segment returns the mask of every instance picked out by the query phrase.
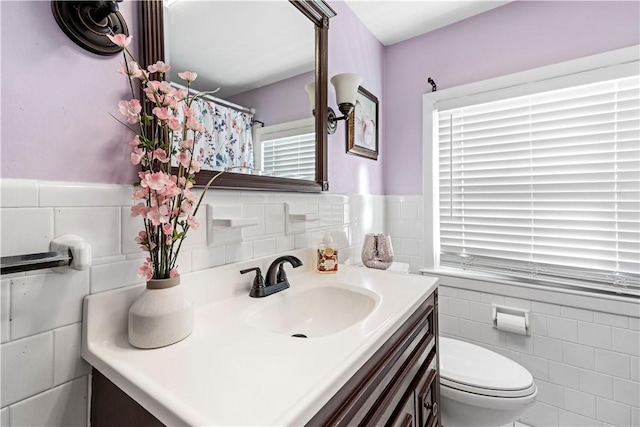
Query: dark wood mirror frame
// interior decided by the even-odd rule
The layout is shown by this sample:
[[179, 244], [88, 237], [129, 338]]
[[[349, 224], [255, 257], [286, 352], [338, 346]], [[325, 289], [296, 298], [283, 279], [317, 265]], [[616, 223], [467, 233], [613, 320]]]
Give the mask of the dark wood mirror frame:
[[[315, 192], [328, 191], [327, 146], [327, 114], [315, 114], [316, 144], [316, 181], [294, 179], [237, 173], [224, 173], [212, 183], [212, 187], [221, 188], [305, 192]], [[326, 112], [328, 104], [327, 88], [328, 84], [328, 39], [329, 19], [337, 14], [324, 0], [289, 0], [293, 5], [312, 21], [315, 27], [315, 99], [316, 105], [315, 111]], [[147, 66], [164, 58], [163, 0], [149, 0], [139, 2], [141, 37], [140, 56], [142, 65]], [[196, 183], [203, 186], [217, 172], [209, 171], [202, 171], [197, 174]]]

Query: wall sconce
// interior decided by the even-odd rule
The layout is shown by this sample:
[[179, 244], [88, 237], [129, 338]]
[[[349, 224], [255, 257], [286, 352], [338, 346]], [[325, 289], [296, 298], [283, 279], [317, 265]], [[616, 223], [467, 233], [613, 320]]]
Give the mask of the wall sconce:
[[[328, 106], [328, 119], [327, 130], [329, 134], [334, 134], [337, 129], [338, 121], [343, 120], [348, 120], [349, 115], [355, 107], [356, 97], [359, 86], [363, 79], [358, 74], [350, 73], [342, 73], [334, 76], [329, 80], [335, 89], [338, 107], [343, 116], [337, 117], [334, 110]], [[311, 108], [315, 114], [315, 82], [311, 82], [304, 87], [309, 96]]]

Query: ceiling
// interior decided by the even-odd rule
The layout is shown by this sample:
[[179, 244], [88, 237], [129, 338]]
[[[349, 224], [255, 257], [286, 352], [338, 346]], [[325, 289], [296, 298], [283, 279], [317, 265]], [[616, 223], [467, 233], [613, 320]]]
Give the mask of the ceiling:
[[449, 0], [415, 0], [411, 1], [401, 0], [380, 0], [376, 1], [366, 0], [345, 0], [345, 2], [379, 41], [386, 46], [391, 45], [462, 20], [508, 3], [513, 0], [481, 0], [471, 1]]

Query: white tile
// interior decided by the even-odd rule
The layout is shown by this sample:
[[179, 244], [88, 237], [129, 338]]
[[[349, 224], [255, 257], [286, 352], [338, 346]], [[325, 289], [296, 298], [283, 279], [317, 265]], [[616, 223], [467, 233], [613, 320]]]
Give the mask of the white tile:
[[269, 239], [259, 240], [253, 242], [254, 247], [253, 252], [254, 250], [254, 257], [257, 258], [266, 256], [271, 255], [276, 253], [276, 240], [274, 237]]
[[276, 238], [276, 253], [280, 253], [290, 251], [294, 249], [295, 247], [295, 240], [294, 236], [284, 236]]
[[610, 313], [599, 312], [595, 311], [594, 314], [594, 322], [596, 323], [623, 328], [629, 328], [629, 319], [627, 316], [623, 316]]
[[0, 256], [10, 256], [45, 252], [49, 252], [49, 245], [54, 236], [54, 231], [53, 210], [45, 208], [2, 208], [0, 219]]
[[561, 306], [561, 313], [562, 317], [591, 322], [593, 321], [593, 311], [578, 308]]
[[481, 296], [481, 302], [489, 304], [495, 304], [504, 305], [504, 297], [503, 295], [499, 295], [486, 293], [482, 293]]
[[524, 353], [533, 354], [533, 340], [531, 336], [523, 335], [507, 332], [506, 333], [506, 339], [507, 347], [511, 350], [518, 351]]
[[631, 366], [631, 374], [630, 376], [631, 380], [640, 382], [640, 357], [631, 356], [630, 358]]
[[402, 217], [401, 212], [401, 203], [397, 202], [389, 201], [386, 204], [385, 209], [385, 213], [388, 219], [399, 219]]
[[87, 377], [83, 377], [62, 385], [11, 406], [11, 421], [14, 426], [60, 426], [71, 427], [75, 426], [82, 427], [87, 425], [87, 381]]
[[560, 409], [559, 414], [559, 425], [569, 427], [602, 427], [602, 422], [592, 419], [570, 412]]
[[523, 299], [510, 297], [505, 297], [505, 305], [509, 307], [531, 310], [532, 306], [532, 301]]
[[640, 426], [640, 408], [635, 407], [631, 407], [631, 425], [634, 426]]
[[535, 383], [538, 389], [537, 401], [549, 404], [558, 407], [563, 407], [564, 397], [564, 391], [563, 387], [549, 382], [538, 379], [536, 379]]
[[89, 374], [91, 369], [90, 365], [81, 358], [81, 340], [82, 324], [78, 323], [54, 330], [54, 385], [56, 386], [82, 376]]
[[92, 207], [115, 206], [124, 206], [131, 205], [133, 187], [129, 185], [99, 184], [95, 183], [79, 183], [61, 182], [39, 181], [39, 203], [41, 207]]
[[419, 211], [419, 204], [414, 202], [406, 202], [401, 204], [401, 218], [406, 219], [414, 220], [420, 218]]
[[562, 361], [562, 341], [545, 337], [535, 335], [533, 336], [534, 352], [535, 355], [541, 357], [551, 360]]
[[144, 225], [143, 220], [140, 216], [136, 217], [132, 217], [130, 213], [130, 208], [126, 208], [122, 207], [120, 212], [121, 218], [121, 254], [132, 254], [143, 253], [143, 251], [138, 243], [134, 242], [140, 231], [144, 230]]
[[238, 262], [248, 260], [253, 258], [253, 244], [250, 242], [243, 242], [245, 243], [240, 243], [228, 245], [224, 246], [225, 252], [225, 263], [231, 263]]
[[1, 331], [0, 335], [2, 343], [7, 342], [10, 338], [10, 280], [2, 280], [0, 283], [0, 314], [1, 324], [0, 322]]
[[521, 417], [519, 421], [535, 426], [555, 427], [559, 425], [559, 408], [539, 402], [538, 402], [528, 409], [527, 409]]
[[217, 266], [224, 265], [226, 261], [225, 251], [225, 247], [209, 247], [205, 249], [195, 249], [191, 251], [191, 271], [197, 271]]
[[546, 336], [548, 335], [547, 315], [543, 314], [535, 313], [531, 312], [530, 315], [530, 333], [532, 334]]
[[547, 315], [561, 316], [561, 307], [558, 305], [546, 303], [536, 301], [532, 301], [532, 311], [536, 313], [549, 314]]
[[265, 205], [243, 205], [242, 210], [242, 216], [245, 218], [257, 217], [259, 222], [258, 225], [247, 227], [242, 229], [242, 234], [243, 238], [248, 238], [253, 237], [262, 236], [266, 233], [265, 224]]
[[441, 333], [457, 336], [459, 336], [460, 330], [459, 319], [455, 317], [444, 315], [439, 315], [439, 329]]
[[558, 384], [576, 389], [579, 389], [579, 369], [568, 365], [563, 364], [550, 361], [549, 364], [549, 381]]
[[629, 426], [631, 422], [631, 410], [630, 406], [611, 401], [598, 396], [596, 404], [597, 419], [618, 426]]
[[636, 331], [640, 330], [640, 318], [636, 317], [629, 317], [629, 328]]
[[438, 291], [439, 295], [442, 295], [452, 297], [458, 297], [458, 290], [459, 289], [451, 287], [442, 285], [438, 287]]
[[506, 332], [498, 330], [491, 325], [485, 324], [481, 324], [481, 336], [480, 340], [485, 343], [498, 346], [506, 347]]
[[82, 302], [84, 297], [89, 294], [89, 270], [79, 271], [70, 270], [63, 274], [52, 273], [27, 276], [21, 278], [11, 279], [11, 339], [13, 340], [74, 323], [80, 322], [82, 318]]
[[50, 332], [7, 343], [1, 345], [0, 349], [1, 355], [1, 374], [2, 380], [0, 384], [1, 391], [0, 396], [0, 406], [4, 407], [50, 388], [53, 384], [53, 334]]
[[3, 426], [8, 427], [11, 425], [10, 422], [10, 412], [9, 407], [7, 407], [0, 410], [0, 426]]
[[451, 298], [446, 296], [439, 296], [438, 303], [438, 309], [440, 314], [450, 314], [449, 310]]
[[613, 398], [613, 377], [604, 374], [598, 373], [588, 370], [580, 369], [580, 390], [592, 394], [611, 399]]
[[636, 381], [630, 381], [618, 378], [613, 378], [614, 400], [618, 402], [623, 403], [637, 407], [640, 407], [640, 383]]
[[88, 207], [86, 208], [56, 208], [54, 212], [54, 227], [56, 236], [70, 233], [81, 237], [92, 246], [92, 256], [96, 258], [115, 255], [120, 255], [121, 239], [120, 220], [121, 216], [119, 207], [110, 207], [92, 208]]
[[549, 361], [546, 359], [526, 354], [522, 354], [520, 359], [520, 363], [537, 379], [548, 380], [549, 376]]
[[596, 418], [596, 397], [592, 395], [567, 388], [564, 391], [564, 408], [572, 412], [579, 413], [590, 418]]
[[631, 355], [640, 356], [640, 331], [636, 331], [627, 329], [623, 329], [613, 328], [613, 350], [619, 352], [626, 353]]
[[90, 267], [90, 294], [106, 291], [126, 286], [142, 283], [144, 280], [138, 276], [138, 272], [143, 263], [143, 259], [136, 259], [132, 260], [124, 261], [100, 265], [95, 265]]
[[612, 349], [612, 328], [608, 326], [584, 322], [578, 322], [578, 342], [582, 344], [605, 349]]
[[470, 310], [469, 307], [469, 301], [456, 298], [451, 298], [449, 305], [449, 311], [452, 316], [468, 319]]
[[477, 291], [470, 290], [464, 289], [460, 289], [458, 294], [459, 298], [467, 300], [479, 302], [481, 301], [482, 293]]
[[630, 357], [629, 355], [598, 349], [596, 349], [596, 371], [599, 372], [615, 376], [628, 379], [630, 378]]
[[284, 204], [276, 204], [274, 205], [267, 205], [265, 208], [265, 226], [267, 234], [283, 234], [285, 229], [284, 222], [285, 221], [284, 214]]
[[26, 207], [38, 207], [38, 184], [36, 180], [14, 179], [2, 178], [0, 181], [0, 204], [3, 208]]
[[317, 246], [318, 242], [314, 239], [312, 237], [311, 233], [307, 233], [295, 234], [295, 248], [298, 249], [313, 248]]
[[585, 346], [568, 342], [563, 342], [563, 362], [570, 365], [592, 370], [595, 370], [595, 350], [593, 347]]
[[578, 328], [577, 321], [575, 320], [552, 316], [547, 316], [547, 335], [552, 338], [560, 339], [564, 341], [577, 342], [578, 340]]
[[460, 336], [471, 340], [480, 341], [482, 335], [481, 326], [483, 326], [479, 323], [466, 320], [460, 319], [459, 324], [459, 328], [460, 328], [459, 332]]
[[519, 363], [520, 363], [520, 359], [522, 354], [516, 351], [509, 350], [501, 347], [496, 347], [492, 350], [506, 357]]

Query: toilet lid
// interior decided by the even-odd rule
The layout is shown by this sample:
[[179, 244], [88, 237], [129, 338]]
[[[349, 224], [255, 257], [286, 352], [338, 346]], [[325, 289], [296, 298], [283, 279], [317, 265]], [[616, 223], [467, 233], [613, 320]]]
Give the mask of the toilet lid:
[[532, 376], [524, 367], [502, 355], [475, 345], [458, 340], [441, 337], [439, 341], [439, 353], [441, 384], [465, 391], [491, 396], [517, 397], [531, 394], [535, 389]]

